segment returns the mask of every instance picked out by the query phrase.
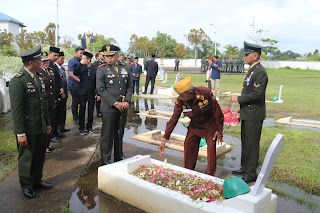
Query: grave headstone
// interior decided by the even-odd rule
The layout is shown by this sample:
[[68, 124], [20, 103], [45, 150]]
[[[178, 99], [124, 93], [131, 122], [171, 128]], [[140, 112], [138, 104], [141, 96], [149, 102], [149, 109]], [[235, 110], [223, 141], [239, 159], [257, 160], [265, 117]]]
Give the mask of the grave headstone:
[[278, 134], [274, 140], [273, 141], [269, 148], [264, 161], [260, 172], [258, 176], [257, 180], [250, 193], [251, 195], [256, 196], [260, 194], [263, 190], [268, 180], [269, 176], [276, 161], [282, 149], [284, 142], [284, 137], [282, 134]]
[[164, 82], [168, 82], [168, 73], [166, 71], [165, 76]]
[[177, 83], [180, 79], [180, 73], [177, 73], [175, 83]]

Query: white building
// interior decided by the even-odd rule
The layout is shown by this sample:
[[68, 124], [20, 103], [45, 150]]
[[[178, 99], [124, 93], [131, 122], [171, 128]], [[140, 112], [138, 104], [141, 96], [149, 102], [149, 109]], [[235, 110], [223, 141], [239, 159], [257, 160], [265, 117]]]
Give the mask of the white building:
[[[23, 23], [1, 12], [0, 13], [0, 30], [2, 30], [6, 29], [8, 33], [9, 32], [12, 33], [14, 36], [21, 32], [21, 29], [22, 31], [23, 27], [26, 27]], [[15, 42], [14, 43], [14, 44], [17, 50], [19, 50], [19, 48]]]

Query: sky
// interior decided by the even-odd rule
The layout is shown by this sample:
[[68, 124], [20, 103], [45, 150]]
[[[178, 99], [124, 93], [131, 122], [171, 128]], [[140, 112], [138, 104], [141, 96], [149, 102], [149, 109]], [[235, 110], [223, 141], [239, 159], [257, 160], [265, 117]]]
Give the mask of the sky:
[[[115, 38], [122, 51], [127, 52], [131, 35], [146, 36], [150, 39], [156, 35], [157, 31], [171, 35], [178, 42], [190, 46], [185, 36], [193, 28], [197, 29], [202, 28], [210, 38], [220, 44], [219, 50], [223, 52], [225, 44], [243, 47], [243, 41], [252, 42], [252, 34], [255, 39], [260, 38], [252, 31], [264, 30], [262, 37], [274, 39], [280, 41], [277, 45], [282, 52], [289, 50], [302, 54], [308, 53], [320, 48], [320, 0], [257, 0], [253, 1], [233, 0], [159, 0], [137, 0], [133, 1], [125, 0], [103, 0], [99, 1], [71, 0], [58, 0], [59, 4], [58, 11], [58, 18], [60, 37], [68, 36], [73, 38], [73, 43], [80, 44], [77, 35], [89, 31]], [[28, 32], [43, 30], [51, 22], [57, 23], [57, 0], [1, 0], [0, 11], [24, 23]], [[254, 29], [252, 26], [254, 21]]]

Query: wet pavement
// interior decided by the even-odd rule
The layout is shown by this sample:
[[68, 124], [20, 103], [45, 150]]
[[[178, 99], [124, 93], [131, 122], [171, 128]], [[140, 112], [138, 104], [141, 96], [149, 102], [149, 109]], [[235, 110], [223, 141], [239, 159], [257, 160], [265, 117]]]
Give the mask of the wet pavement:
[[[172, 111], [174, 101], [169, 99], [165, 100], [141, 99], [135, 98], [130, 108], [128, 115], [127, 124], [124, 137], [124, 152], [127, 158], [138, 154], [147, 155], [151, 155], [152, 159], [165, 160], [158, 155], [157, 146], [131, 139], [133, 135], [139, 134], [154, 130], [165, 130], [166, 120], [145, 117], [137, 115], [136, 113], [153, 109], [164, 111]], [[114, 212], [118, 213], [125, 212], [141, 212], [141, 210], [135, 208], [115, 198], [98, 191], [97, 186], [97, 169], [100, 165], [100, 158], [98, 150], [87, 172], [81, 179], [75, 191], [73, 192], [68, 204], [69, 207], [72, 212]], [[293, 196], [289, 197], [278, 196], [277, 212], [284, 213], [316, 212], [320, 212], [320, 197], [307, 194], [296, 188], [283, 184], [278, 184], [270, 182], [268, 183]], [[218, 165], [216, 175], [218, 177], [224, 179], [230, 174], [232, 169], [239, 168], [240, 162], [240, 157], [241, 143], [239, 138], [224, 135], [224, 141], [228, 144], [232, 145], [232, 151], [220, 156], [217, 162]], [[183, 153], [175, 150], [165, 149], [166, 157], [168, 162], [179, 166], [183, 166]], [[206, 169], [206, 159], [198, 158], [196, 170], [204, 173]], [[178, 123], [173, 133], [185, 135], [187, 131], [186, 127]], [[267, 118], [264, 123], [265, 126], [271, 126], [276, 125], [273, 118]], [[306, 202], [299, 202], [291, 197], [298, 198], [303, 197]], [[221, 104], [221, 108], [226, 108], [228, 103]]]

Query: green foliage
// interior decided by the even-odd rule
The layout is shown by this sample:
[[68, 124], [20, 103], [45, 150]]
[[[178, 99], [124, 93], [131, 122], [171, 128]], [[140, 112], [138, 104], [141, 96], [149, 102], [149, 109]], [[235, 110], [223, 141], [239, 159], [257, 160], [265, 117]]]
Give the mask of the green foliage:
[[188, 53], [186, 48], [184, 44], [182, 43], [181, 43], [177, 45], [176, 46], [174, 50], [174, 54], [178, 57], [180, 58], [185, 56]]
[[[215, 45], [214, 41], [213, 41], [208, 37], [202, 44], [198, 51], [199, 52], [198, 57], [201, 58], [206, 58], [213, 57], [215, 54]], [[220, 51], [217, 49], [216, 52], [217, 55], [220, 55]], [[216, 44], [216, 45], [218, 48], [219, 44]]]
[[47, 42], [50, 46], [55, 46], [56, 37], [55, 39], [56, 26], [55, 23], [49, 23], [45, 29], [46, 30], [44, 30], [47, 36], [46, 38]]
[[0, 135], [0, 139], [1, 137], [0, 144], [0, 161], [1, 165], [0, 170], [0, 181], [15, 168], [16, 168], [17, 164], [17, 147], [15, 137], [12, 131], [10, 130], [2, 130], [1, 128]]
[[[203, 44], [207, 39], [208, 37], [202, 28], [198, 29], [200, 30], [192, 29], [190, 29], [190, 31], [186, 37], [189, 42], [194, 48], [194, 58], [197, 59], [198, 57], [198, 46]], [[196, 66], [196, 61], [198, 60], [195, 60], [195, 64]]]
[[176, 40], [171, 37], [171, 36], [165, 33], [162, 33], [158, 31], [155, 38], [154, 39], [156, 46], [156, 50], [158, 53], [159, 57], [161, 57], [161, 58], [165, 56], [168, 58], [173, 58], [175, 57], [174, 50], [177, 45], [177, 44]]
[[227, 45], [223, 47], [227, 50], [224, 52], [224, 56], [227, 57], [231, 58], [235, 58], [239, 57], [240, 54], [239, 49], [237, 46]]
[[290, 50], [283, 52], [279, 51], [281, 50], [277, 50], [275, 51], [274, 51], [272, 56], [271, 59], [274, 60], [295, 60], [302, 56], [298, 53], [296, 53], [291, 50]]
[[90, 43], [87, 48], [89, 49], [92, 54], [95, 54], [99, 52], [100, 49], [101, 51], [102, 46], [108, 44], [118, 45], [116, 40], [114, 38], [110, 37], [107, 38], [103, 35], [96, 34], [94, 37], [95, 37], [95, 41], [94, 43]]
[[0, 55], [0, 62], [1, 60], [0, 67], [0, 75], [4, 72], [10, 73], [14, 73], [19, 71], [23, 66], [21, 58], [17, 57], [7, 56]]
[[6, 29], [2, 31], [0, 29], [0, 54], [6, 56], [16, 56], [18, 53], [15, 48], [13, 44], [11, 43], [14, 41], [14, 37], [12, 33], [8, 33]]

